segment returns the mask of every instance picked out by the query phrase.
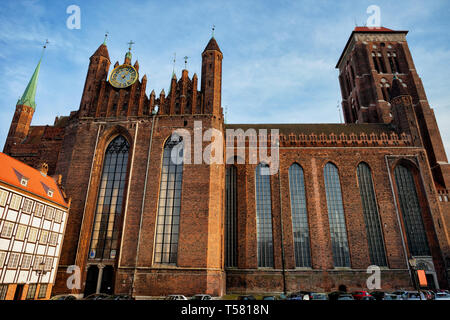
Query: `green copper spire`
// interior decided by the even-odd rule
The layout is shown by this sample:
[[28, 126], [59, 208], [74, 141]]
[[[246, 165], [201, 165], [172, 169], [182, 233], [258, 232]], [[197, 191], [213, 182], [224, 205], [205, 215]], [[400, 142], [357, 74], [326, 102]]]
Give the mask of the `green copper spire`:
[[48, 42], [47, 40], [44, 46], [42, 54], [37, 66], [24, 92], [21, 98], [21, 99], [18, 100], [17, 105], [25, 105], [30, 107], [34, 109], [34, 111], [36, 107], [35, 98], [36, 92], [38, 79], [40, 70], [40, 67], [44, 51]]

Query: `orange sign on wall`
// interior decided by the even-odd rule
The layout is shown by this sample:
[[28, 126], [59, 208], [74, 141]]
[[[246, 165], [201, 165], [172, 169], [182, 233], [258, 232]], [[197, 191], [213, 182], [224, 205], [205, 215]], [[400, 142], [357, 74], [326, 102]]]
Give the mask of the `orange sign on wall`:
[[417, 270], [417, 273], [419, 281], [419, 285], [422, 287], [427, 287], [427, 282], [426, 275], [424, 270]]

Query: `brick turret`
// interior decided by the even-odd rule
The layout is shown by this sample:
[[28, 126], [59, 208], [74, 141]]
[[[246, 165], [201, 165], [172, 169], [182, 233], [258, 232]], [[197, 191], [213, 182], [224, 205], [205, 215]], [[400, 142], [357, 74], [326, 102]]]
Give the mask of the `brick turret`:
[[201, 89], [203, 100], [203, 113], [207, 114], [222, 115], [221, 104], [221, 96], [222, 74], [222, 63], [223, 55], [214, 37], [212, 37], [208, 43], [202, 54], [202, 66]]

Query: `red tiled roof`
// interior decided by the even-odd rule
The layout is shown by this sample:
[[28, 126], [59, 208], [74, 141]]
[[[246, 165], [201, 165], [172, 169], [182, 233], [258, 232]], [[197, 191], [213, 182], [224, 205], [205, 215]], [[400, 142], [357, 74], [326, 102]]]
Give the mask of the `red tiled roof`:
[[362, 26], [358, 26], [352, 31], [359, 32], [392, 32], [395, 31], [384, 27], [370, 27]]
[[[54, 202], [67, 208], [68, 206], [67, 202], [65, 201], [60, 189], [55, 181], [52, 177], [45, 175], [45, 176], [39, 171], [23, 163], [18, 160], [0, 152], [0, 182], [4, 182], [15, 187], [34, 194], [47, 200]], [[27, 186], [23, 186], [21, 183], [22, 176], [28, 179]], [[47, 193], [49, 189], [53, 191], [53, 195], [51, 198]]]

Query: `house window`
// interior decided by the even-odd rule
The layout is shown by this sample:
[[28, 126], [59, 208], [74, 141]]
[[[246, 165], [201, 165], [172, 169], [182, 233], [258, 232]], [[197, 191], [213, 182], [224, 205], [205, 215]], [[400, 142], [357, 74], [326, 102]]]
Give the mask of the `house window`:
[[328, 211], [333, 258], [335, 268], [336, 267], [350, 267], [350, 257], [348, 244], [344, 211], [341, 190], [339, 175], [337, 167], [331, 163], [327, 163], [324, 168], [324, 175], [326, 196]]
[[23, 204], [22, 211], [24, 213], [31, 213], [33, 205], [33, 201], [29, 199], [25, 199]]
[[56, 223], [60, 223], [62, 222], [62, 218], [63, 212], [60, 210], [56, 210], [55, 215], [55, 221]]
[[52, 219], [55, 211], [55, 209], [51, 207], [47, 207], [46, 213], [45, 215], [45, 219], [50, 220]]
[[6, 204], [6, 203], [8, 196], [9, 193], [8, 192], [4, 190], [0, 190], [0, 206], [5, 206]]
[[7, 238], [11, 238], [14, 227], [14, 224], [10, 222], [4, 222], [2, 230], [1, 236]]
[[48, 285], [46, 284], [40, 284], [39, 292], [38, 294], [38, 298], [41, 299], [45, 298], [46, 296]]
[[289, 184], [291, 207], [292, 224], [293, 228], [294, 247], [296, 267], [311, 267], [310, 243], [307, 210], [305, 190], [303, 170], [300, 165], [294, 163], [289, 169]]
[[26, 300], [33, 300], [35, 297], [37, 288], [37, 284], [29, 284], [28, 287], [27, 295], [26, 296]]
[[126, 180], [129, 150], [129, 142], [122, 136], [117, 136], [108, 146], [106, 150], [99, 189], [91, 241], [89, 258], [98, 258], [111, 259], [111, 254], [117, 250], [119, 245], [120, 225], [124, 193], [124, 188]]
[[43, 268], [43, 267], [41, 263], [42, 263], [43, 257], [41, 256], [36, 256], [34, 260], [34, 261], [33, 269], [36, 270], [42, 270]]
[[176, 135], [172, 135], [166, 142], [164, 146], [159, 198], [157, 224], [154, 259], [155, 263], [172, 264], [176, 264], [177, 260], [181, 198], [183, 170], [183, 161], [184, 143], [181, 136]]
[[23, 225], [19, 225], [17, 229], [15, 239], [18, 240], [23, 241], [25, 238], [26, 233], [27, 229], [27, 226]]
[[0, 268], [3, 268], [5, 262], [6, 256], [6, 252], [4, 251], [0, 251]]
[[8, 289], [8, 285], [6, 284], [1, 284], [0, 287], [0, 300], [5, 300]]
[[430, 256], [430, 252], [425, 229], [422, 217], [422, 212], [419, 201], [416, 185], [413, 174], [410, 169], [402, 165], [398, 165], [394, 170], [395, 179], [399, 196], [399, 201], [405, 227], [405, 230], [408, 246], [412, 256]]
[[53, 231], [50, 235], [49, 244], [55, 246], [57, 243], [58, 235], [57, 233], [53, 233]]
[[42, 230], [41, 233], [39, 242], [42, 244], [47, 244], [47, 243], [49, 232], [45, 230]]
[[32, 257], [32, 255], [24, 255], [23, 257], [22, 264], [21, 268], [24, 269], [29, 269], [31, 265]]
[[375, 193], [372, 178], [371, 168], [365, 163], [360, 163], [357, 168], [357, 175], [363, 209], [363, 215], [366, 227], [369, 251], [370, 258], [372, 265], [387, 266], [382, 232], [381, 225]]
[[226, 171], [226, 229], [225, 238], [226, 248], [225, 265], [228, 267], [237, 267], [237, 199], [236, 176], [236, 166], [229, 166]]
[[16, 194], [13, 194], [10, 204], [10, 208], [14, 210], [19, 210], [22, 198], [22, 197]]
[[28, 238], [28, 242], [32, 243], [36, 242], [37, 238], [38, 230], [37, 228], [31, 228], [29, 234]]
[[9, 261], [8, 264], [8, 268], [17, 268], [20, 256], [20, 254], [18, 253], [10, 253]]
[[44, 210], [44, 205], [40, 203], [37, 203], [35, 209], [35, 217], [42, 217]]
[[271, 191], [269, 170], [269, 166], [265, 164], [260, 164], [256, 167], [255, 174], [256, 204], [257, 243], [257, 251], [258, 267], [274, 267], [273, 250], [272, 223], [271, 202]]
[[26, 187], [28, 183], [28, 178], [22, 177], [21, 180], [21, 185]]
[[53, 262], [53, 258], [51, 257], [46, 257], [45, 260], [44, 270], [47, 271], [48, 271], [52, 270]]

